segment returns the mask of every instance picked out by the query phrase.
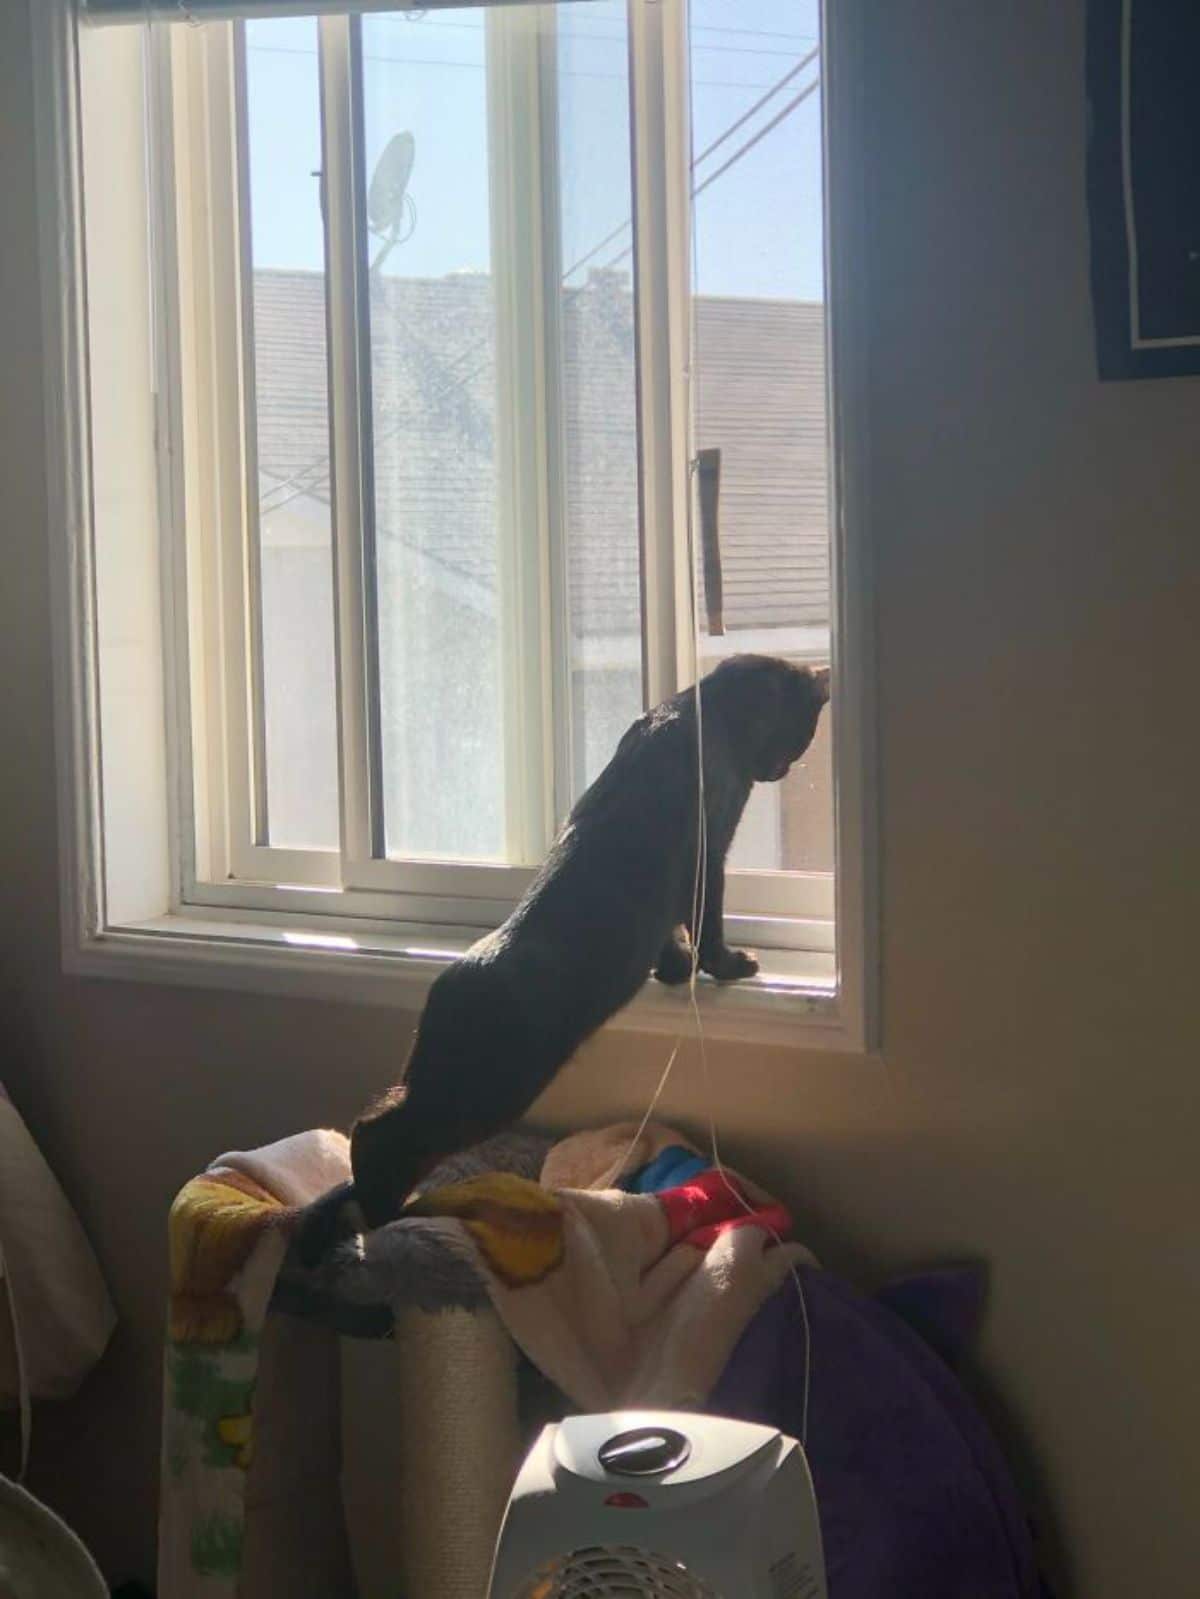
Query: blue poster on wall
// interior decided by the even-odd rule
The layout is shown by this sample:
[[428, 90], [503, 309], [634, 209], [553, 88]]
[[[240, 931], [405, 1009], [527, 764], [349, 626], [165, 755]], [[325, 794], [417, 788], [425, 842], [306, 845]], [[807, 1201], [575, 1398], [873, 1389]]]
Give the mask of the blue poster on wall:
[[1200, 374], [1200, 0], [1088, 0], [1088, 195], [1091, 235], [1092, 285], [1100, 375], [1107, 380]]

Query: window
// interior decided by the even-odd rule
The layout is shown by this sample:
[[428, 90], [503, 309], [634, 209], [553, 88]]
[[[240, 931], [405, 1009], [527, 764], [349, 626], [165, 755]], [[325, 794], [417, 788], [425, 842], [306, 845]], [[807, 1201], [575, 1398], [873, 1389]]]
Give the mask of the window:
[[[76, 836], [102, 865], [80, 921], [89, 947], [159, 939], [212, 962], [222, 941], [249, 948], [435, 959], [503, 918], [631, 719], [729, 654], [746, 649], [836, 665], [833, 714], [787, 783], [756, 788], [734, 846], [726, 903], [735, 938], [768, 952], [758, 990], [861, 1037], [865, 969], [861, 750], [863, 664], [848, 543], [844, 389], [826, 304], [826, 190], [831, 49], [817, 0], [575, 0], [313, 15], [190, 17], [70, 30], [67, 0], [56, 0], [45, 49], [79, 50], [79, 138], [61, 104], [47, 122], [59, 157], [58, 204], [78, 218], [79, 320], [58, 312], [59, 346], [87, 372], [86, 490], [78, 510], [95, 586], [74, 598], [68, 639], [95, 744], [74, 748]], [[839, 435], [831, 444], [828, 351], [833, 351]]]

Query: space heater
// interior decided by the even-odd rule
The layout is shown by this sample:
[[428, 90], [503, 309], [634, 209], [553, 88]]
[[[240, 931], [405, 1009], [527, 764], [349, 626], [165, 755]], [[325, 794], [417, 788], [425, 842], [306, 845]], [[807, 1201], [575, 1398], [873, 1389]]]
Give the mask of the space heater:
[[573, 1417], [544, 1429], [518, 1474], [497, 1543], [488, 1599], [827, 1599], [818, 1514], [810, 1473], [801, 1444], [774, 1429], [716, 1417], [669, 1412], [624, 1412]]

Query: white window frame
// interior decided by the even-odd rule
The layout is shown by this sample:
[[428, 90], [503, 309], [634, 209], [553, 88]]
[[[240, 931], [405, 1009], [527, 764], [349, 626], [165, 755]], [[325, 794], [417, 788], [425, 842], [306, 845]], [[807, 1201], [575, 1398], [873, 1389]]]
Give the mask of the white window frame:
[[[166, 897], [148, 885], [142, 915], [115, 915], [105, 848], [105, 783], [124, 782], [103, 767], [88, 361], [77, 31], [72, 0], [45, 0], [35, 11], [47, 349], [54, 364], [49, 418], [63, 850], [64, 955], [71, 970], [412, 1001], [444, 959], [505, 914], [530, 870], [381, 860], [369, 786], [344, 777], [373, 769], [362, 663], [365, 648], [362, 545], [337, 537], [342, 855], [272, 850], [230, 826], [229, 792], [255, 792], [239, 628], [228, 620], [254, 611], [245, 543], [248, 471], [239, 409], [219, 400], [245, 396], [245, 355], [229, 335], [243, 282], [187, 228], [238, 212], [237, 155], [232, 142], [237, 90], [226, 29], [162, 30], [149, 55], [150, 98], [171, 138], [157, 141], [147, 185], [151, 216], [187, 215], [178, 265], [192, 318], [155, 297], [153, 401], [157, 431], [230, 457], [186, 479], [177, 451], [160, 451], [155, 489], [163, 539], [159, 621], [167, 644], [159, 690], [166, 703], [161, 799], [171, 846]], [[856, 184], [842, 177], [827, 187], [831, 390], [834, 413], [836, 508], [832, 580], [837, 718], [835, 748], [837, 878], [736, 873], [729, 897], [740, 939], [772, 946], [777, 923], [825, 960], [771, 950], [762, 979], [728, 990], [705, 984], [704, 1003], [716, 1034], [786, 1036], [841, 1049], [869, 1046], [874, 1012], [870, 846], [869, 587], [866, 570], [858, 279], [848, 267], [863, 232]], [[691, 677], [690, 597], [680, 541], [686, 539], [687, 297], [688, 272], [684, 22], [681, 0], [631, 0], [639, 364], [657, 379], [640, 384], [645, 676], [651, 703]], [[542, 452], [508, 499], [506, 525], [538, 527], [537, 561], [512, 564], [504, 611], [537, 615], [543, 638], [564, 576], [556, 556], [559, 473], [551, 415], [557, 293], [527, 293], [516, 314], [536, 320], [535, 361], [499, 363], [530, 425], [513, 449]], [[546, 775], [518, 800], [510, 825], [532, 856], [562, 809], [571, 756], [563, 735], [564, 652], [553, 638], [534, 661], [512, 654], [508, 692], [539, 713], [521, 720], [517, 769]], [[512, 53], [491, 140], [520, 139], [543, 163], [555, 160], [543, 99], [552, 68], [543, 33], [509, 27], [502, 48]], [[826, 24], [823, 65], [827, 170], [857, 172], [856, 31], [842, 7]], [[330, 218], [330, 363], [356, 360], [355, 340], [335, 324], [359, 292], [351, 196], [338, 184], [326, 185]], [[349, 171], [356, 143], [345, 91], [351, 23], [342, 17], [321, 19], [326, 152]], [[531, 244], [514, 281], [556, 287], [559, 262], [537, 241], [558, 238], [553, 216], [520, 215], [520, 195], [494, 208]], [[177, 194], [173, 144], [202, 130], [209, 154], [200, 206]], [[678, 1026], [680, 997], [652, 985], [621, 1020], [637, 1026]], [[364, 528], [362, 473], [337, 472], [336, 512], [342, 527]], [[178, 617], [190, 606], [193, 637], [220, 617], [226, 653], [189, 660]], [[181, 532], [195, 516], [213, 517], [223, 533], [217, 552], [189, 547]], [[359, 456], [354, 407], [334, 408], [342, 460]], [[198, 427], [185, 402], [220, 414], [224, 429]], [[184, 92], [167, 62], [171, 51], [188, 56]], [[213, 171], [228, 175], [231, 189], [213, 196]], [[188, 362], [202, 380], [185, 388], [179, 375]], [[198, 747], [209, 753], [194, 773], [188, 757]], [[163, 226], [155, 248], [172, 249]]]

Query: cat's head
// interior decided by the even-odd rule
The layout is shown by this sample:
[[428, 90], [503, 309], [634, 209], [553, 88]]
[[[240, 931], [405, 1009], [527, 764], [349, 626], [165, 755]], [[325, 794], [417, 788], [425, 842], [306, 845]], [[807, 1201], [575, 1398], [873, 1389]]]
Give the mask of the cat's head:
[[741, 756], [747, 775], [758, 781], [778, 781], [784, 777], [794, 762], [808, 750], [816, 731], [820, 713], [831, 697], [829, 668], [794, 664], [775, 657], [745, 654], [727, 657], [706, 680], [705, 701], [720, 713], [731, 742]]

